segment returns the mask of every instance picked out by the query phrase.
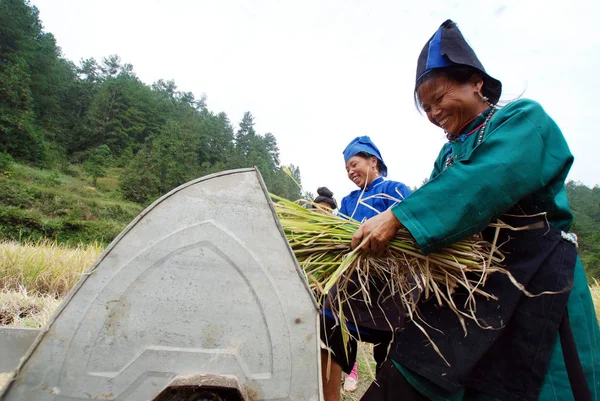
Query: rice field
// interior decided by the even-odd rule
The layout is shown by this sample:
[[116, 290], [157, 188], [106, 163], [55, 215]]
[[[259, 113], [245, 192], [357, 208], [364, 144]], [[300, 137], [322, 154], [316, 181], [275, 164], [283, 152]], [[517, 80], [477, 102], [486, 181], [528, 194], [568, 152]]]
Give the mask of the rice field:
[[[0, 241], [0, 325], [27, 327], [43, 327], [62, 299], [86, 270], [90, 268], [103, 250], [101, 245], [90, 245], [71, 248], [49, 241], [43, 241], [22, 244], [8, 241]], [[359, 367], [359, 387], [354, 393], [342, 392], [342, 401], [358, 401], [374, 377], [374, 363], [370, 346], [360, 344], [358, 353]], [[600, 317], [600, 284], [596, 282], [590, 286], [597, 314]], [[0, 388], [8, 378], [8, 374], [0, 373]]]
[[81, 245], [74, 247], [70, 247], [47, 240], [34, 242], [19, 243], [10, 241], [0, 241], [0, 290], [25, 292], [31, 295], [37, 295], [41, 294], [59, 298], [63, 298], [79, 279], [81, 275], [94, 263], [103, 249], [100, 244]]
[[62, 299], [75, 284], [86, 270], [90, 268], [103, 249], [100, 245], [94, 244], [72, 248], [51, 241], [43, 240], [36, 242], [19, 243], [10, 241], [0, 241], [0, 325], [26, 327], [43, 327]]
[[61, 300], [50, 295], [44, 294], [29, 294], [25, 288], [22, 287], [17, 290], [4, 290], [0, 291], [0, 326], [10, 326], [36, 328], [43, 327], [59, 304]]

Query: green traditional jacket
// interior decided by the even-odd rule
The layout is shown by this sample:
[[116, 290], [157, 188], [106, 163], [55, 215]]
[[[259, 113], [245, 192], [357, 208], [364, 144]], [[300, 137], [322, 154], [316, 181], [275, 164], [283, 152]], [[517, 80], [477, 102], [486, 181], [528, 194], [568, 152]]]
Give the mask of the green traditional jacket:
[[[487, 125], [483, 141], [479, 141], [480, 128], [491, 110], [487, 110], [464, 127], [460, 134], [474, 132], [445, 144], [435, 162], [430, 181], [402, 202], [392, 208], [393, 213], [411, 233], [424, 253], [429, 253], [482, 231], [489, 223], [518, 204], [525, 214], [546, 213], [549, 223], [554, 227], [567, 232], [571, 228], [573, 217], [568, 204], [564, 182], [574, 159], [559, 128], [538, 103], [523, 98], [497, 110]], [[567, 306], [575, 341], [594, 401], [600, 401], [600, 333], [589, 288], [580, 259], [576, 264], [574, 282]], [[561, 340], [557, 338], [539, 398], [542, 401], [567, 401], [573, 399], [562, 355]], [[439, 401], [497, 401], [488, 395], [466, 388], [451, 394], [394, 361], [400, 371], [414, 387], [429, 399]], [[451, 156], [453, 163], [447, 168], [447, 161]]]
[[[513, 102], [497, 111], [486, 127], [485, 139], [478, 145], [479, 131], [467, 136], [463, 142], [459, 140], [447, 143], [442, 149], [435, 163], [430, 181], [405, 200], [392, 208], [394, 214], [412, 234], [424, 253], [429, 253], [482, 231], [492, 220], [505, 212], [518, 202], [531, 206], [526, 212], [546, 212], [551, 225], [564, 231], [570, 230], [573, 218], [569, 209], [564, 182], [574, 159], [559, 128], [538, 103], [524, 99]], [[489, 109], [468, 124], [461, 132], [469, 132], [484, 122]], [[445, 168], [450, 149], [454, 162], [450, 168]]]

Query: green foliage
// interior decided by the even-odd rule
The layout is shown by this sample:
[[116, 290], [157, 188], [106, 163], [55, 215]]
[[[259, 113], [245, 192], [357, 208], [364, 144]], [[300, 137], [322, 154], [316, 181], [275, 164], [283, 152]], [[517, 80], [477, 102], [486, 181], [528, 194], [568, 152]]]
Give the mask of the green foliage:
[[109, 147], [104, 144], [96, 148], [91, 151], [89, 156], [83, 166], [84, 170], [93, 180], [92, 185], [95, 187], [97, 184], [97, 178], [106, 176], [106, 168], [113, 163], [113, 159], [112, 154]]
[[[13, 166], [13, 174], [9, 177], [0, 178], [0, 236], [16, 240], [51, 238], [64, 242], [75, 244], [79, 242], [91, 243], [97, 240], [108, 244], [142, 209], [141, 205], [110, 199], [112, 188], [107, 192], [101, 192], [100, 187], [104, 186], [111, 187], [115, 185], [101, 185], [96, 189], [87, 186], [86, 182], [61, 174], [55, 171], [41, 170], [17, 164]], [[109, 173], [119, 173], [110, 169]]]
[[46, 141], [43, 145], [43, 157], [42, 161], [36, 164], [43, 168], [60, 170], [68, 164], [65, 149], [56, 143]]
[[60, 140], [74, 119], [67, 107], [68, 103], [66, 95], [74, 80], [72, 64], [60, 58], [60, 51], [52, 34], [43, 32], [38, 10], [27, 1], [19, 0], [3, 0], [0, 4], [0, 78], [0, 151], [10, 152], [16, 159], [44, 165], [51, 145], [54, 140]]
[[0, 152], [0, 174], [8, 175], [11, 172], [14, 161], [11, 155], [5, 152]]
[[95, 220], [114, 220], [126, 223], [133, 219], [142, 209], [139, 205], [99, 198], [95, 190], [90, 191], [97, 197], [89, 196], [85, 197], [65, 190], [68, 186], [53, 184], [49, 179], [45, 186], [10, 179], [0, 181], [0, 205], [16, 207], [23, 209], [34, 209], [51, 218], [60, 217], [66, 217], [70, 219]]
[[0, 151], [10, 153], [16, 158], [28, 161], [41, 161], [43, 157], [43, 142], [39, 130], [35, 125], [32, 95], [30, 87], [30, 79], [24, 59], [16, 57], [12, 60], [8, 60], [0, 65]]
[[81, 176], [82, 172], [79, 165], [69, 164], [71, 163], [64, 163], [66, 164], [62, 165], [60, 171], [64, 174], [77, 178]]
[[64, 218], [48, 218], [38, 211], [26, 210], [13, 207], [0, 206], [0, 231], [5, 239], [20, 241], [29, 240], [36, 241], [46, 239], [53, 239], [60, 243], [65, 243], [73, 245], [79, 244], [102, 243], [107, 244], [121, 232], [125, 225], [112, 221], [94, 221], [72, 220]]
[[120, 178], [120, 187], [125, 199], [142, 204], [146, 204], [151, 200], [157, 198], [160, 194], [158, 190], [159, 186], [159, 179], [153, 170], [154, 163], [151, 155], [148, 149], [141, 150], [124, 171]]
[[2, 205], [6, 205], [18, 207], [25, 209], [32, 207], [32, 206], [35, 201], [34, 194], [27, 188], [16, 185], [12, 185], [13, 180], [0, 180], [0, 202]]
[[572, 229], [578, 236], [579, 242], [579, 253], [587, 273], [588, 277], [600, 279], [600, 187], [589, 188], [579, 183], [569, 181], [566, 186], [570, 206], [574, 215], [574, 223]]

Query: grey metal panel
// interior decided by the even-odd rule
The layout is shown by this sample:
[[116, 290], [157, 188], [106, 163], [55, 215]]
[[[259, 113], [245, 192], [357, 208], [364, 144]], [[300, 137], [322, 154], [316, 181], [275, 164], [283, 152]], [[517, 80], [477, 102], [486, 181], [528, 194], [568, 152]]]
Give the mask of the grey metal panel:
[[20, 360], [26, 353], [34, 341], [41, 331], [40, 329], [11, 327], [0, 327], [0, 372], [10, 372], [18, 367]]
[[181, 375], [208, 374], [235, 377], [253, 400], [320, 400], [320, 370], [317, 307], [280, 227], [260, 175], [253, 168], [216, 174], [193, 181], [174, 190], [157, 201], [137, 217], [113, 242], [92, 269], [71, 293], [39, 342], [21, 367], [19, 374], [3, 396], [5, 400], [83, 400], [94, 399], [127, 400], [148, 400], [155, 396], [174, 378]]

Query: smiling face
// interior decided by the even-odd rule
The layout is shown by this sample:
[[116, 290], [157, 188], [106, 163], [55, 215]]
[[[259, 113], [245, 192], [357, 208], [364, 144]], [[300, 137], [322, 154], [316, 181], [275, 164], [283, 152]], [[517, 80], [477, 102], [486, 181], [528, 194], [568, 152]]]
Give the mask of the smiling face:
[[453, 135], [457, 135], [463, 126], [479, 114], [487, 109], [488, 105], [479, 94], [483, 85], [483, 81], [478, 77], [475, 76], [470, 82], [460, 83], [450, 78], [443, 75], [436, 75], [425, 80], [419, 87], [417, 92], [419, 101], [429, 120], [435, 125], [442, 128], [448, 133]]
[[375, 178], [379, 177], [379, 172], [377, 168], [378, 160], [375, 156], [365, 157], [359, 155], [355, 155], [350, 158], [346, 164], [346, 169], [349, 179], [360, 188], [362, 188], [371, 183]]

